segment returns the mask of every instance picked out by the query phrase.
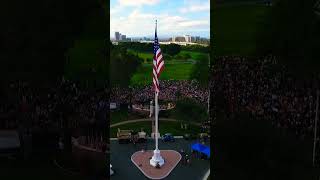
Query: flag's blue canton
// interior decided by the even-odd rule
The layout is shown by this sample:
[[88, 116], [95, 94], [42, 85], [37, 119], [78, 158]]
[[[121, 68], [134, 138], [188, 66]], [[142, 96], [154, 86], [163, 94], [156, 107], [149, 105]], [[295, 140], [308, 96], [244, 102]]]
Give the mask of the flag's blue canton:
[[159, 44], [157, 36], [157, 33], [155, 33], [154, 47], [154, 55], [156, 55], [156, 53], [159, 48]]

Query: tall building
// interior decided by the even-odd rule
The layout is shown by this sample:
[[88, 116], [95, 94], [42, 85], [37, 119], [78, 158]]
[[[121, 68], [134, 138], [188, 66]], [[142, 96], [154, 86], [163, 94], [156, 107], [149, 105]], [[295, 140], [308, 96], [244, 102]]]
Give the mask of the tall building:
[[186, 38], [185, 37], [181, 37], [177, 36], [179, 37], [175, 37], [175, 42], [186, 42]]
[[115, 37], [116, 41], [119, 41], [120, 39], [120, 33], [119, 32], [115, 32]]
[[119, 41], [123, 40], [122, 39], [122, 34], [120, 32], [119, 37]]
[[126, 35], [122, 34], [124, 35], [121, 35], [121, 40], [125, 41], [126, 39]]
[[200, 36], [196, 36], [195, 39], [196, 42], [200, 41]]
[[191, 42], [191, 37], [192, 36], [188, 35], [183, 36], [185, 37], [185, 42]]

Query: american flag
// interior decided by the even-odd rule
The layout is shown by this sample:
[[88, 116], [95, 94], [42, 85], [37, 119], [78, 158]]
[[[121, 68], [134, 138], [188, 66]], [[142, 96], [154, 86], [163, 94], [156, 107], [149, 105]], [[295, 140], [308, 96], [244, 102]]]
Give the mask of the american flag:
[[162, 53], [160, 47], [157, 35], [157, 25], [155, 31], [154, 48], [153, 66], [153, 84], [155, 92], [158, 93], [159, 91], [159, 82], [158, 78], [159, 78], [162, 71], [164, 67], [164, 61]]

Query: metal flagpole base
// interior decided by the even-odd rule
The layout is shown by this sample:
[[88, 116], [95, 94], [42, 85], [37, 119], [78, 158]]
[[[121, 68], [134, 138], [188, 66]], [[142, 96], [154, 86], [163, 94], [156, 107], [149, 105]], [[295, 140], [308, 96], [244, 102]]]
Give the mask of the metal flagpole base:
[[160, 154], [160, 150], [156, 150], [158, 149], [154, 150], [154, 154], [152, 158], [151, 160], [150, 158], [150, 165], [153, 165], [151, 166], [156, 167], [158, 163], [160, 167], [164, 164], [164, 160], [161, 156]]

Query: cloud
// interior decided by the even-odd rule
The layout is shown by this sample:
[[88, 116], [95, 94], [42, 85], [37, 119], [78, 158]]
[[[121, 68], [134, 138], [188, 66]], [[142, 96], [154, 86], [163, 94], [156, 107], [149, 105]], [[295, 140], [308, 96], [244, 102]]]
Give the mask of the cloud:
[[154, 5], [160, 2], [160, 0], [118, 0], [119, 4], [122, 6], [135, 6], [150, 5]]
[[203, 27], [210, 26], [209, 21], [207, 20], [200, 20], [196, 21], [198, 20], [194, 20], [192, 21], [185, 21], [178, 24], [178, 26], [184, 27], [188, 27], [190, 28], [195, 27], [195, 28], [199, 27]]
[[210, 29], [210, 22], [209, 18], [203, 19], [190, 19], [176, 15], [170, 15], [167, 13], [157, 14], [147, 13], [143, 13], [137, 8], [131, 13], [126, 17], [112, 17], [110, 23], [111, 37], [113, 37], [115, 31], [119, 31], [124, 34], [130, 37], [135, 36], [145, 36], [152, 35], [154, 31], [155, 25], [155, 20], [158, 19], [158, 29], [159, 35], [162, 33], [167, 35], [170, 34], [178, 34], [182, 35], [187, 31], [192, 31], [194, 32], [206, 30], [209, 31]]
[[123, 7], [118, 5], [112, 8], [110, 8], [110, 16], [112, 16], [122, 11], [123, 9]]
[[194, 5], [196, 6], [192, 6], [188, 8], [181, 8], [179, 11], [182, 13], [197, 12], [205, 11], [209, 11], [210, 10], [210, 6], [206, 5]]
[[203, 3], [199, 3], [198, 1], [185, 1], [184, 3], [186, 7], [181, 8], [180, 7], [179, 12], [183, 13], [196, 12], [210, 11], [210, 1], [207, 1]]

